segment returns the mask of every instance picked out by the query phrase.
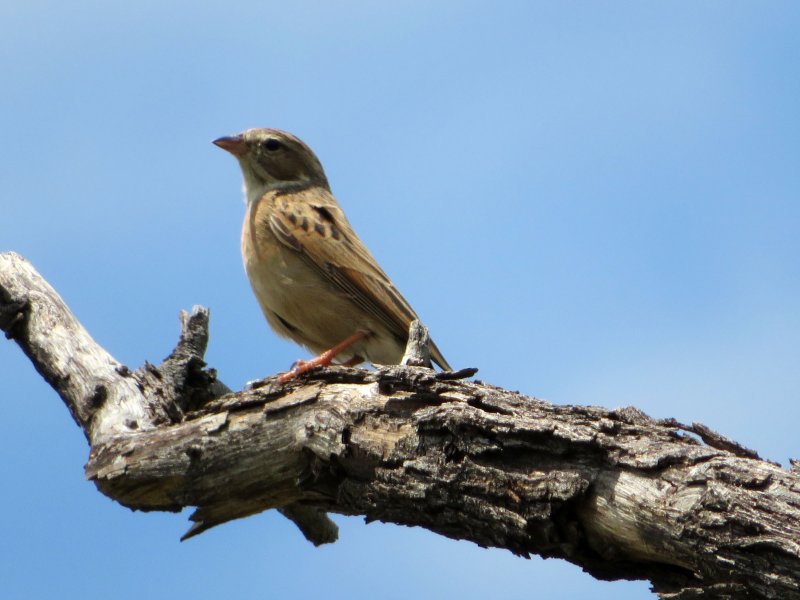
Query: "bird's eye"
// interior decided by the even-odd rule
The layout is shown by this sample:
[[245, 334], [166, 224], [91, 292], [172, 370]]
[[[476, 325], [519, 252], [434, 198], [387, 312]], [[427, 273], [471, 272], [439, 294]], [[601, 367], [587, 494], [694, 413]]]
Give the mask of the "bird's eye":
[[274, 138], [269, 138], [264, 142], [264, 146], [267, 150], [272, 152], [278, 150], [283, 147], [283, 144], [278, 140]]

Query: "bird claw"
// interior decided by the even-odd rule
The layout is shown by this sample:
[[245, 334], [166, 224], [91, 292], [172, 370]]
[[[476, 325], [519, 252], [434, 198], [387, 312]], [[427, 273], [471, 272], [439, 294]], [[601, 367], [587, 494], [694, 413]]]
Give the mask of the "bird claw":
[[277, 380], [280, 383], [285, 383], [294, 379], [300, 375], [308, 371], [316, 365], [307, 366], [314, 361], [306, 361], [299, 359], [294, 362], [289, 371], [282, 373]]
[[[281, 374], [278, 378], [278, 383], [285, 383], [319, 366], [325, 367], [329, 366], [335, 357], [343, 351], [357, 342], [370, 334], [367, 330], [358, 330], [353, 334], [338, 344], [314, 358], [308, 361], [299, 360], [295, 362], [291, 369], [285, 373]], [[345, 364], [350, 364], [357, 357], [361, 363], [361, 358], [356, 356]]]

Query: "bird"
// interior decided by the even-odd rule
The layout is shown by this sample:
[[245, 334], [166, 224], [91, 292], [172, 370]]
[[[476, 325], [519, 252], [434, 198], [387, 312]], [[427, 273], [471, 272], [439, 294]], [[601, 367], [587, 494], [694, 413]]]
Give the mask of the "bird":
[[[409, 325], [418, 317], [355, 232], [331, 190], [322, 164], [310, 147], [294, 135], [278, 129], [254, 128], [236, 135], [220, 137], [212, 142], [238, 159], [243, 176], [246, 209], [241, 236], [241, 252], [248, 279], [267, 322], [276, 333], [297, 343], [318, 356], [310, 361], [297, 361], [291, 370], [281, 375], [279, 381], [286, 382], [318, 366], [327, 366], [333, 362], [353, 366], [366, 361], [387, 365], [400, 363], [408, 340]], [[434, 342], [429, 341], [431, 359], [443, 370], [452, 370]]]

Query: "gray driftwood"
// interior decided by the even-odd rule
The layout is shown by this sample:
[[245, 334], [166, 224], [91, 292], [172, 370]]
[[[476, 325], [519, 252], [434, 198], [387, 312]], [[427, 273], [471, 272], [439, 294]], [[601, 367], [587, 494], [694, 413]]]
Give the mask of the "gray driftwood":
[[[614, 410], [582, 406], [556, 406], [476, 381], [464, 381], [474, 370], [438, 373], [420, 366], [390, 366], [370, 371], [341, 367], [319, 370], [283, 386], [268, 377], [244, 392], [230, 393], [202, 361], [208, 337], [208, 312], [200, 307], [181, 317], [182, 331], [177, 347], [163, 363], [129, 370], [96, 344], [54, 291], [23, 258], [9, 252], [0, 256], [0, 327], [16, 341], [65, 402], [88, 439], [91, 450], [86, 472], [101, 492], [132, 509], [173, 511], [196, 506], [187, 538], [222, 523], [275, 507], [295, 521], [314, 544], [335, 541], [337, 533], [326, 512], [423, 527], [446, 536], [509, 550], [524, 557], [531, 554], [568, 559], [600, 579], [649, 579], [661, 598], [800, 598], [800, 477], [702, 425], [653, 420], [635, 408]], [[411, 362], [424, 363], [425, 332], [421, 328], [412, 335]]]

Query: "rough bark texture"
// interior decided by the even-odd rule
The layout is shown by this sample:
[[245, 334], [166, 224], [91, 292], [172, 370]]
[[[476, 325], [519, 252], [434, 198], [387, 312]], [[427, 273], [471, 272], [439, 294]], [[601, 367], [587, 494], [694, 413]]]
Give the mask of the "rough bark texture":
[[[228, 393], [201, 361], [207, 339], [207, 311], [198, 308], [182, 319], [183, 333], [174, 353], [162, 364], [129, 371], [96, 345], [54, 292], [23, 259], [13, 254], [0, 255], [0, 326], [14, 338], [64, 400], [87, 435], [92, 449], [86, 472], [102, 492], [126, 506], [142, 510], [176, 510], [196, 506], [187, 538], [221, 523], [277, 507], [315, 543], [334, 541], [337, 533], [326, 511], [422, 527], [449, 537], [507, 549], [517, 554], [565, 558], [601, 579], [649, 579], [662, 598], [800, 598], [800, 477], [701, 425], [686, 426], [671, 420], [655, 421], [634, 408], [611, 410], [598, 407], [556, 406], [479, 382], [464, 381], [474, 370], [438, 373], [420, 366], [392, 366], [369, 371], [340, 367], [315, 371], [284, 386], [269, 378], [240, 393]], [[412, 345], [424, 345], [424, 331], [418, 330]], [[417, 362], [424, 353], [419, 346], [408, 353]]]

